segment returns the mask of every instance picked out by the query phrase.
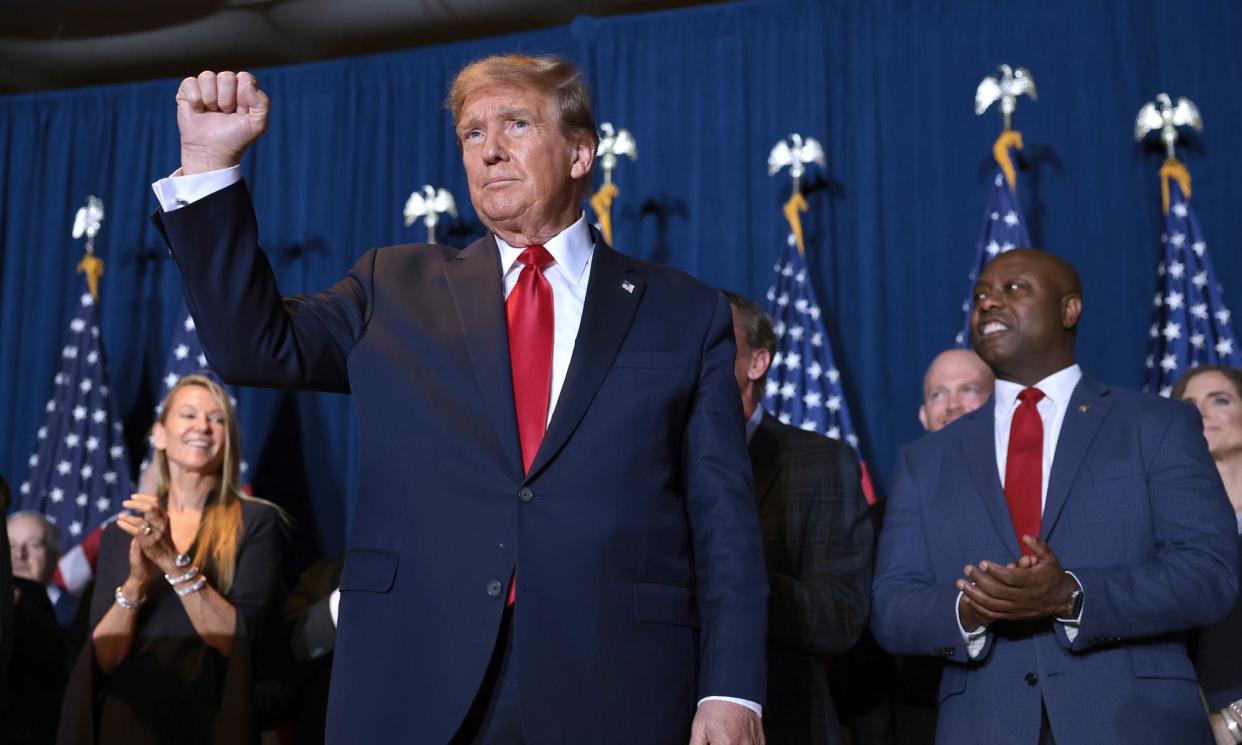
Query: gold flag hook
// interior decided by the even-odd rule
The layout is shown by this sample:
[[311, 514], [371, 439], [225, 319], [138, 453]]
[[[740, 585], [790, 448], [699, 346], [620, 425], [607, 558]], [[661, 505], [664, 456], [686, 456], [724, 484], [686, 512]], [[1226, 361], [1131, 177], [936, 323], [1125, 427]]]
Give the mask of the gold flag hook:
[[1186, 199], [1191, 198], [1191, 177], [1185, 166], [1177, 158], [1168, 158], [1162, 166], [1159, 173], [1161, 184], [1161, 192], [1163, 213], [1167, 215], [1170, 209], [1170, 179], [1175, 179], [1181, 188]]
[[1023, 143], [1021, 133], [1016, 130], [1005, 130], [998, 137], [993, 146], [993, 152], [994, 158], [1002, 170], [1011, 191], [1016, 191], [1016, 169], [1010, 154], [1010, 149], [1023, 150]]
[[805, 247], [803, 230], [799, 213], [808, 211], [809, 207], [805, 199], [800, 191], [795, 190], [789, 199], [783, 204], [783, 212], [790, 226], [791, 231], [795, 238], [796, 244], [800, 255], [805, 256]]
[[619, 189], [613, 182], [603, 184], [600, 188], [590, 199], [590, 204], [596, 216], [598, 226], [605, 240], [610, 246], [613, 242], [610, 210], [613, 201], [619, 193]]

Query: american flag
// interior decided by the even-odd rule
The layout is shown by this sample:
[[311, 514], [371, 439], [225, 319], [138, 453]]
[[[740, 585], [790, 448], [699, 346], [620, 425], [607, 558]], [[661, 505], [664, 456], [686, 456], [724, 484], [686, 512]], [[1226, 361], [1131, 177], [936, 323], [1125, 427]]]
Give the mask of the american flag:
[[[194, 321], [183, 301], [177, 316], [178, 322], [174, 329], [162, 379], [161, 401], [183, 376], [194, 374], [199, 374], [208, 377], [223, 387], [235, 407], [236, 400], [229, 386], [210, 368], [202, 346], [198, 338]], [[148, 440], [148, 450], [140, 467], [144, 472], [150, 464], [151, 452]], [[243, 475], [248, 468], [244, 460], [241, 465]], [[157, 403], [155, 414], [158, 419], [160, 404]]]
[[[976, 245], [976, 255], [969, 274], [969, 284], [962, 307], [965, 316], [962, 327], [955, 338], [955, 346], [962, 348], [970, 348], [970, 317], [973, 306], [973, 287], [986, 263], [999, 254], [1015, 248], [1030, 247], [1031, 242], [1017, 197], [1016, 188], [1010, 189], [1003, 171], [998, 165], [993, 182], [993, 188], [987, 207], [980, 236]], [[1010, 156], [1011, 162], [1015, 159], [1011, 148]]]
[[1239, 367], [1242, 363], [1231, 323], [1230, 311], [1225, 305], [1221, 286], [1216, 279], [1206, 242], [1189, 201], [1176, 179], [1169, 178], [1169, 208], [1162, 237], [1163, 254], [1157, 268], [1157, 289], [1154, 299], [1153, 321], [1150, 327], [1145, 390], [1169, 397], [1174, 381], [1187, 369], [1205, 363]]
[[95, 299], [84, 280], [67, 341], [61, 349], [62, 365], [54, 380], [54, 393], [46, 405], [46, 419], [37, 432], [37, 447], [30, 459], [27, 479], [20, 485], [18, 501], [20, 509], [40, 512], [59, 529], [61, 555], [57, 580], [74, 594], [80, 594], [90, 579], [90, 568], [98, 545], [99, 529], [112, 519], [132, 490], [130, 467], [121, 424], [113, 409]]
[[[857, 451], [859, 444], [844, 397], [840, 373], [834, 363], [829, 339], [809, 276], [805, 258], [798, 249], [796, 236], [791, 232], [779, 262], [775, 266], [774, 284], [767, 291], [767, 309], [777, 337], [776, 348], [767, 376], [764, 408], [782, 422], [844, 441]], [[875, 494], [863, 462], [863, 487], [869, 503], [875, 503]]]

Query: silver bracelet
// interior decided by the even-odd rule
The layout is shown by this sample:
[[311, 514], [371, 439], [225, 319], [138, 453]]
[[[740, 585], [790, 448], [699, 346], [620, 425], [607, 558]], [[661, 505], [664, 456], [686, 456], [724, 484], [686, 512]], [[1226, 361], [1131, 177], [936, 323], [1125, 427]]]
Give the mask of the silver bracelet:
[[1242, 728], [1239, 724], [1238, 702], [1234, 702], [1227, 707], [1220, 710], [1220, 714], [1230, 734], [1236, 743], [1242, 743]]
[[183, 575], [176, 577], [166, 574], [164, 575], [166, 580], [170, 585], [175, 586], [193, 579], [199, 575], [199, 568], [191, 566]]
[[124, 595], [121, 586], [117, 586], [114, 593], [114, 597], [117, 604], [122, 608], [128, 610], [134, 610], [139, 608], [146, 602], [147, 598], [145, 595], [140, 596], [138, 600], [130, 602]]
[[201, 590], [206, 586], [206, 577], [200, 576], [198, 579], [188, 586], [175, 588], [176, 595], [183, 597], [192, 594]]

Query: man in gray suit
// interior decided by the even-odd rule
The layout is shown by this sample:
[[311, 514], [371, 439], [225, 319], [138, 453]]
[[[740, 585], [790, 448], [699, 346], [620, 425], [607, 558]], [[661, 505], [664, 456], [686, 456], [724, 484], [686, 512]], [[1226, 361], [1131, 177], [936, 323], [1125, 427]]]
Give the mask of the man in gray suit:
[[767, 371], [775, 349], [775, 336], [770, 321], [754, 302], [728, 292], [737, 347], [735, 373], [741, 395], [754, 477], [770, 589], [768, 628], [768, 700], [763, 722], [769, 745], [829, 745], [842, 742], [840, 726], [829, 690], [824, 656], [842, 654], [856, 643], [868, 617], [874, 535], [860, 481], [860, 469], [854, 451], [839, 441], [781, 423], [761, 407]]

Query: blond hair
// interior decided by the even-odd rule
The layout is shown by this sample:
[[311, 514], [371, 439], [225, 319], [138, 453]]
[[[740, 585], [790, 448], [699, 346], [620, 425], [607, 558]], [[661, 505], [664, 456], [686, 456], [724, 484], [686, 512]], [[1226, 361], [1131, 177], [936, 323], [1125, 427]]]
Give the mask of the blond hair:
[[469, 96], [483, 88], [497, 85], [521, 87], [538, 91], [552, 98], [561, 132], [565, 139], [572, 141], [584, 138], [591, 143], [594, 149], [598, 147], [599, 138], [592, 111], [589, 91], [576, 65], [566, 59], [550, 55], [538, 56], [515, 54], [491, 56], [474, 61], [458, 72], [451, 85], [446, 105], [451, 112], [455, 126], [459, 123], [465, 103]]
[[[206, 389], [225, 416], [225, 439], [218, 486], [208, 496], [199, 525], [192, 564], [202, 568], [222, 595], [228, 595], [235, 578], [238, 548], [243, 529], [242, 502], [249, 501], [267, 504], [275, 509], [283, 522], [287, 519], [282, 510], [272, 503], [245, 494], [241, 487], [240, 473], [241, 459], [241, 439], [236, 414], [231, 398], [221, 385], [205, 375], [193, 374], [182, 377], [162, 400], [157, 425], [165, 426], [175, 395], [183, 389], [192, 385]], [[155, 468], [155, 492], [166, 509], [171, 478], [166, 450], [156, 449], [153, 456]]]

